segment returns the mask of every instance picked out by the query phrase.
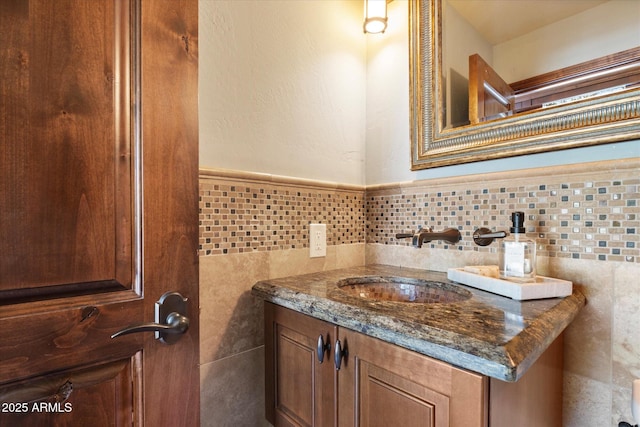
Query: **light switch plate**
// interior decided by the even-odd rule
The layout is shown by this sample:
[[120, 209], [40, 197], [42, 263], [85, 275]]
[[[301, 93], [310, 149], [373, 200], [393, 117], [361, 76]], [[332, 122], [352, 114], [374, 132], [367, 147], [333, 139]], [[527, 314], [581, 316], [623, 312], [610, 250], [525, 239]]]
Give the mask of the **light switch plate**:
[[309, 254], [310, 258], [319, 257], [326, 257], [326, 224], [310, 224], [309, 231], [310, 245], [310, 249]]

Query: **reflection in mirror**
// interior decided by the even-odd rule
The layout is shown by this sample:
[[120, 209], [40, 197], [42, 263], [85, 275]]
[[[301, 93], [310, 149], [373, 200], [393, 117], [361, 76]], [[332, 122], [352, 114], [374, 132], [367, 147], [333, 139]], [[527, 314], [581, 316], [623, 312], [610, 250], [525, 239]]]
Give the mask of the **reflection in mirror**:
[[[638, 25], [640, 18], [640, 3], [635, 1], [577, 0], [570, 1], [512, 0], [444, 0], [442, 11], [442, 65], [444, 89], [443, 99], [445, 112], [443, 128], [456, 127], [507, 116], [520, 112], [557, 105], [632, 87], [640, 81], [640, 32]], [[618, 74], [610, 80], [603, 77], [602, 70], [625, 67], [626, 78], [621, 81]], [[577, 71], [578, 82], [567, 83], [576, 64], [581, 64]], [[599, 77], [583, 82], [588, 69], [597, 72]], [[552, 84], [543, 97], [539, 93]], [[635, 58], [635, 68], [629, 65]], [[563, 86], [557, 81], [561, 75]], [[538, 101], [532, 104], [532, 97]], [[536, 94], [529, 93], [535, 88]]]
[[640, 2], [623, 0], [576, 0], [556, 2], [543, 0], [409, 0], [410, 36], [410, 79], [412, 163], [413, 170], [633, 139], [640, 137]]

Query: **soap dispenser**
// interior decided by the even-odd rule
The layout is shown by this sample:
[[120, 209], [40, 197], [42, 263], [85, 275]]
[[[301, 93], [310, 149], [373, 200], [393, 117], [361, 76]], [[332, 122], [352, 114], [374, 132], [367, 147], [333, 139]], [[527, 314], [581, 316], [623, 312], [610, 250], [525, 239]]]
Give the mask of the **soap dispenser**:
[[501, 278], [527, 282], [536, 280], [536, 244], [535, 240], [528, 238], [525, 233], [524, 220], [524, 212], [512, 212], [512, 227], [509, 229], [511, 234], [501, 241], [500, 250], [499, 268]]

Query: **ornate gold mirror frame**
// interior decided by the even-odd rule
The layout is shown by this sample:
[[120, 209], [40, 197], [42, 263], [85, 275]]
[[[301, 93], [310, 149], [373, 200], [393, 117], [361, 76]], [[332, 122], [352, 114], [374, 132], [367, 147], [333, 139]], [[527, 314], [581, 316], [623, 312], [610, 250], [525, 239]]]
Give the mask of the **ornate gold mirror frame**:
[[640, 89], [636, 88], [610, 95], [544, 109], [536, 110], [478, 124], [442, 129], [442, 52], [440, 44], [441, 33], [441, 0], [409, 0], [410, 121], [412, 170], [422, 169], [557, 150], [640, 138]]

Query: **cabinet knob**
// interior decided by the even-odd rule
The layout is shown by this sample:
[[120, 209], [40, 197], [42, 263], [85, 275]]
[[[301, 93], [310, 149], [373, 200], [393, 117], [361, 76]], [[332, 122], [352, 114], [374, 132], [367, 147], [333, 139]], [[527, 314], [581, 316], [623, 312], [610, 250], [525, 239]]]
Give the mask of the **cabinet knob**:
[[342, 359], [347, 357], [347, 351], [346, 346], [344, 350], [342, 348], [339, 340], [336, 340], [336, 342], [334, 352], [334, 363], [337, 371], [338, 370], [339, 371], [341, 367], [342, 361]]
[[317, 356], [319, 363], [323, 363], [325, 351], [329, 353], [331, 347], [329, 342], [325, 343], [322, 335], [319, 335], [317, 345]]

